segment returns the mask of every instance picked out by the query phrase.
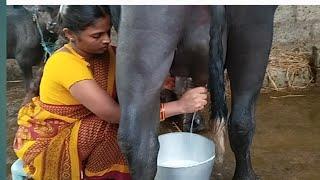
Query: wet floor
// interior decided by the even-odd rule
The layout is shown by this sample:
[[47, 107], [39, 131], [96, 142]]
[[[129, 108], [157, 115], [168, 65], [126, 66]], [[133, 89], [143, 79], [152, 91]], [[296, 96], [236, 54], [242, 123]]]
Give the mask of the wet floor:
[[18, 83], [14, 82], [16, 83], [7, 83], [7, 123], [6, 121], [7, 129], [7, 162], [6, 160], [7, 166], [7, 174], [9, 174], [7, 179], [11, 179], [10, 172], [10, 167], [12, 163], [16, 160], [16, 157], [12, 149], [12, 145], [14, 136], [17, 129], [17, 126], [16, 119], [19, 108], [23, 100], [24, 96], [24, 92], [23, 83], [19, 82]]
[[[320, 179], [320, 87], [308, 90], [280, 93], [272, 93], [262, 94], [257, 102], [256, 117], [257, 121], [256, 126], [256, 132], [252, 148], [251, 147], [253, 166], [256, 172], [262, 179], [285, 179], [294, 180], [298, 179], [307, 180], [316, 180]], [[8, 128], [7, 167], [8, 172], [12, 163], [16, 158], [11, 147], [16, 127], [16, 115], [24, 95], [23, 83], [7, 83], [7, 124]], [[235, 164], [233, 154], [230, 149], [230, 147], [227, 142], [224, 166], [219, 171], [214, 173], [213, 178], [218, 179], [231, 179], [233, 174]], [[170, 125], [171, 123], [162, 124], [161, 131], [164, 132], [177, 131], [174, 127]], [[289, 94], [292, 95], [300, 95], [298, 96], [285, 96]], [[208, 136], [209, 132], [201, 133]], [[216, 175], [221, 172], [220, 176]]]
[[266, 94], [262, 95], [258, 103], [257, 112], [257, 125], [256, 134], [253, 145], [253, 164], [258, 174], [267, 179], [320, 179], [320, 93], [320, 87], [308, 91], [302, 92], [293, 92], [289, 94], [303, 95], [299, 97], [287, 97], [272, 99], [273, 96], [277, 97], [286, 95], [282, 93], [272, 94]]

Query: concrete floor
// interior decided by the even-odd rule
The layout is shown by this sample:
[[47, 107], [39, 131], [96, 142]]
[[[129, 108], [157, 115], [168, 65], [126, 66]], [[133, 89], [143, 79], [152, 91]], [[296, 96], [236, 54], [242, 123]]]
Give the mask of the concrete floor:
[[[320, 179], [320, 113], [320, 88], [315, 87], [308, 90], [282, 93], [272, 93], [262, 94], [257, 102], [256, 117], [257, 121], [256, 126], [256, 132], [251, 150], [252, 154], [253, 167], [258, 175], [263, 179], [286, 179], [293, 180], [300, 179], [315, 180]], [[17, 127], [16, 122], [16, 116], [24, 95], [23, 83], [7, 83], [7, 123], [8, 129], [7, 166], [8, 174], [11, 165], [16, 158], [11, 146], [15, 132]], [[227, 180], [232, 178], [235, 164], [233, 154], [227, 141], [226, 146], [225, 162], [220, 170], [214, 169], [213, 178], [218, 179], [225, 179]], [[170, 126], [170, 122], [161, 126], [162, 133], [174, 131], [176, 130]], [[298, 94], [303, 96], [293, 97], [271, 98], [282, 96], [288, 94]], [[209, 131], [205, 131], [201, 133], [206, 136], [209, 136]], [[7, 178], [10, 179], [10, 173]]]

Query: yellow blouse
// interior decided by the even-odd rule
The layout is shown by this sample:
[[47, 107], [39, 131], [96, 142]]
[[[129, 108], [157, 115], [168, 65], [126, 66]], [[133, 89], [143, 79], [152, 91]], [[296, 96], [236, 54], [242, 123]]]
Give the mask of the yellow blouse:
[[45, 103], [49, 104], [58, 105], [75, 105], [80, 104], [71, 94], [69, 90], [73, 84], [82, 80], [89, 80], [93, 79], [92, 73], [88, 66], [90, 64], [81, 56], [72, 49], [71, 45], [67, 44], [64, 47], [68, 49], [71, 52], [63, 51], [57, 51], [49, 58], [44, 67], [44, 70], [40, 85], [40, 100]]

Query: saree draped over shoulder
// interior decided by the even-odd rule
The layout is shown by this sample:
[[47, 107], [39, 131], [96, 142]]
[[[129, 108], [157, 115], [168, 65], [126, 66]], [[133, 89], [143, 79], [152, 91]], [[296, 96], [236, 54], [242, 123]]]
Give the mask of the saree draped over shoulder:
[[[25, 172], [36, 180], [56, 180], [101, 179], [130, 180], [129, 169], [127, 163], [117, 144], [117, 135], [118, 125], [109, 123], [102, 120], [74, 99], [69, 93], [68, 89], [72, 84], [81, 80], [90, 79], [94, 79], [111, 97], [116, 98], [115, 84], [115, 54], [110, 46], [108, 56], [102, 60], [93, 59], [85, 60], [73, 50], [69, 43], [63, 47], [61, 51], [56, 52], [48, 61], [45, 68], [40, 88], [40, 97], [34, 97], [31, 102], [22, 107], [18, 114], [18, 123], [19, 127], [14, 142], [14, 149], [18, 157], [23, 160]], [[59, 62], [63, 65], [64, 61], [68, 61], [67, 68], [78, 67], [83, 69], [59, 69], [51, 72], [52, 68], [60, 68]], [[51, 78], [49, 74], [54, 74], [55, 78]], [[58, 79], [52, 81], [49, 79]]]

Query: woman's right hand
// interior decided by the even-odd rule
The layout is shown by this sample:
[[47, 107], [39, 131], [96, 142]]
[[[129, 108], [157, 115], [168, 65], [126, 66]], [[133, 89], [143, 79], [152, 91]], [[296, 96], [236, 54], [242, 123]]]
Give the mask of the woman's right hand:
[[178, 102], [182, 109], [183, 113], [192, 113], [197, 111], [202, 110], [207, 103], [207, 89], [204, 87], [198, 87], [196, 88], [190, 89], [186, 91], [178, 101]]

